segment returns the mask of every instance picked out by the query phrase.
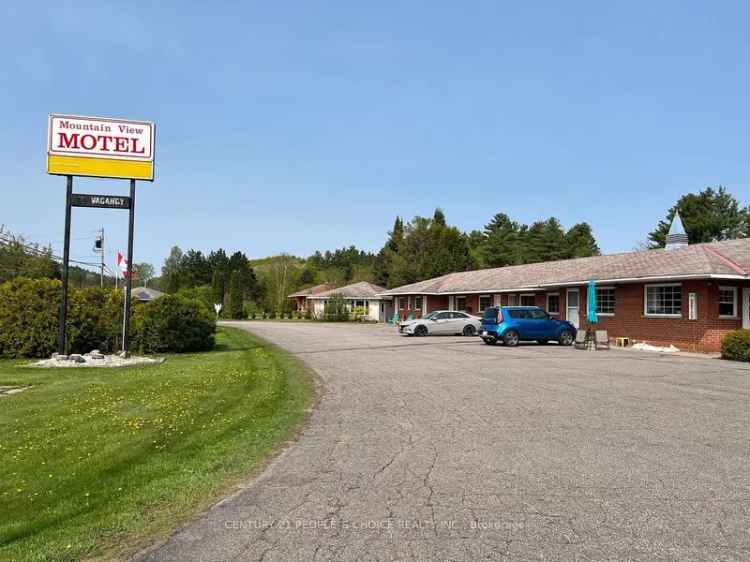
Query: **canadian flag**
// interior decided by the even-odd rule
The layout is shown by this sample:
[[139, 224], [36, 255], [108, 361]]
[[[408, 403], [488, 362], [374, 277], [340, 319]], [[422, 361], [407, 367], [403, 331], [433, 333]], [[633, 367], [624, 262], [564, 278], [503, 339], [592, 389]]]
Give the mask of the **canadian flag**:
[[121, 252], [118, 251], [116, 258], [116, 266], [120, 269], [122, 273], [124, 278], [127, 278], [129, 274], [128, 271], [128, 262], [124, 257]]

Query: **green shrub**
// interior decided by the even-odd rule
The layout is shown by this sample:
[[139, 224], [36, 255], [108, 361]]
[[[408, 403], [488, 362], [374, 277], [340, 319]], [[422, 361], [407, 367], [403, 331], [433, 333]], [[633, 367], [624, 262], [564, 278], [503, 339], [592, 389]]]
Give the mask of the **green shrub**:
[[323, 319], [329, 321], [347, 321], [350, 319], [350, 315], [346, 300], [341, 294], [333, 294], [324, 307]]
[[199, 300], [185, 298], [175, 295], [166, 295], [136, 308], [132, 321], [134, 346], [142, 353], [184, 352], [209, 350], [213, 348], [216, 325], [215, 315]]
[[367, 307], [361, 306], [363, 307], [355, 307], [352, 311], [352, 316], [355, 321], [363, 321], [367, 320], [368, 315], [368, 311]]
[[13, 358], [22, 357], [49, 357], [56, 349], [56, 343], [61, 292], [61, 284], [58, 280], [42, 279], [33, 280], [22, 278], [18, 278], [0, 285], [0, 356]]
[[[88, 288], [79, 290], [74, 290], [69, 293], [69, 301], [67, 337], [67, 344], [71, 353], [87, 353], [95, 349], [108, 353], [118, 351], [121, 343], [124, 296], [122, 292], [112, 289]], [[143, 304], [133, 302], [133, 312]]]
[[723, 359], [750, 362], [750, 330], [745, 329], [731, 331], [722, 338], [721, 345], [721, 356]]
[[[21, 357], [48, 357], [57, 350], [57, 336], [61, 290], [61, 282], [57, 280], [17, 278], [0, 286], [0, 356], [16, 358]], [[115, 352], [121, 336], [123, 297], [121, 292], [110, 289], [89, 288], [85, 289], [70, 288], [66, 329], [66, 353], [87, 353], [95, 349], [105, 352]]]
[[212, 287], [208, 285], [199, 286], [188, 288], [182, 288], [174, 294], [190, 300], [196, 299], [202, 302], [208, 309], [213, 311], [214, 304], [222, 301], [215, 301]]
[[[48, 357], [57, 350], [57, 336], [61, 288], [59, 280], [18, 278], [0, 285], [0, 356], [12, 358], [29, 357]], [[149, 353], [156, 353], [205, 350], [212, 348], [215, 323], [213, 311], [199, 300], [173, 295], [159, 298], [147, 304], [133, 303], [131, 326], [133, 349]], [[108, 353], [116, 352], [121, 342], [123, 311], [123, 291], [96, 288], [82, 289], [70, 288], [69, 295], [66, 353], [87, 353], [95, 349]]]

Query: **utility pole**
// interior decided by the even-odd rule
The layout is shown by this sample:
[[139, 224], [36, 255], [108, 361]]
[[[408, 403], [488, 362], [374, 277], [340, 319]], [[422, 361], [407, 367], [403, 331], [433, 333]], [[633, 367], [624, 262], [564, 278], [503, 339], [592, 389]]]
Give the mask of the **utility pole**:
[[96, 242], [95, 247], [100, 254], [101, 261], [100, 262], [100, 287], [103, 288], [104, 286], [104, 270], [105, 266], [104, 259], [105, 254], [104, 237], [104, 228], [102, 227], [99, 232], [99, 236]]

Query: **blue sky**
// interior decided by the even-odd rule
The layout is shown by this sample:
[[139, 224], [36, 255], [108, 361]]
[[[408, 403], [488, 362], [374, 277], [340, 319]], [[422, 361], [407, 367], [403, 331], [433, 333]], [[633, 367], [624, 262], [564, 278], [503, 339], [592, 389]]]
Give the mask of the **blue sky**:
[[[150, 119], [157, 124], [157, 181], [138, 184], [135, 259], [160, 265], [172, 244], [206, 250], [221, 246], [257, 257], [285, 251], [297, 255], [354, 244], [367, 250], [379, 250], [396, 214], [408, 218], [443, 207], [449, 222], [467, 230], [479, 228], [500, 210], [525, 223], [555, 215], [567, 226], [588, 220], [604, 252], [631, 250], [682, 193], [723, 183], [746, 204], [750, 202], [749, 116], [747, 97], [750, 86], [750, 4], [739, 2], [215, 2], [27, 2], [5, 2], [2, 6], [0, 101], [4, 110], [0, 140], [1, 224], [60, 250], [63, 230], [64, 178], [45, 175], [45, 133], [48, 112]], [[93, 230], [104, 225], [111, 249], [126, 247], [126, 212], [75, 209], [72, 257], [89, 257]], [[126, 193], [128, 183], [114, 180], [76, 180], [80, 192]]]

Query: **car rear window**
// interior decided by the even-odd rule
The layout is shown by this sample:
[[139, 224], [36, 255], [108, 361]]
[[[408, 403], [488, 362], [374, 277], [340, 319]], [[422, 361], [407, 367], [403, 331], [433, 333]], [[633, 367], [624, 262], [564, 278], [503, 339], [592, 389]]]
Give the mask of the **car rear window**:
[[484, 312], [484, 318], [488, 320], [492, 320], [493, 321], [497, 319], [498, 315], [498, 309], [494, 308], [487, 308]]

